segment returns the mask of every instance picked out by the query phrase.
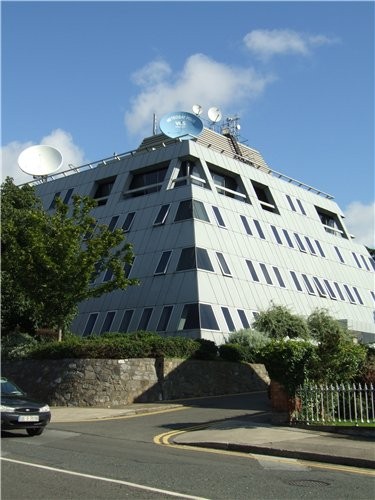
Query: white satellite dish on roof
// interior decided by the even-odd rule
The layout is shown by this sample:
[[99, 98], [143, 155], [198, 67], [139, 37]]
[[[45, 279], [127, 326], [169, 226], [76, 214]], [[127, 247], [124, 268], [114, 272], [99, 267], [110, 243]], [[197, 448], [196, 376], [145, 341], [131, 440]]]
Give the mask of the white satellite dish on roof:
[[198, 104], [194, 104], [192, 107], [193, 113], [198, 116], [200, 116], [201, 115], [203, 110], [202, 106]]
[[216, 123], [221, 120], [222, 116], [221, 110], [219, 108], [215, 107], [211, 107], [208, 111], [208, 116], [212, 123]]
[[36, 145], [28, 148], [21, 152], [18, 158], [18, 164], [22, 171], [30, 175], [36, 176], [46, 176], [56, 171], [61, 167], [63, 159], [62, 155], [59, 150], [51, 146], [45, 145]]

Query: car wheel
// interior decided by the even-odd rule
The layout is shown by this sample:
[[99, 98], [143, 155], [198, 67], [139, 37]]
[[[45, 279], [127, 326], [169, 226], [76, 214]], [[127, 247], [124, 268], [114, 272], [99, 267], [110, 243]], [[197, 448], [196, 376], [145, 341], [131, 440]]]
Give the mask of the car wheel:
[[43, 427], [39, 428], [34, 428], [26, 429], [27, 432], [29, 436], [34, 436], [41, 435], [43, 433], [44, 429]]

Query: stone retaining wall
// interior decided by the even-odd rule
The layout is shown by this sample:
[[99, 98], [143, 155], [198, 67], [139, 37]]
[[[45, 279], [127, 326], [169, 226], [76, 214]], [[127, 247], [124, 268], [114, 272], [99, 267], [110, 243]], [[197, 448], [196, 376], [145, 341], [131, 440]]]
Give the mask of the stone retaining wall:
[[215, 361], [141, 358], [143, 359], [81, 359], [8, 361], [2, 363], [2, 375], [11, 379], [29, 394], [54, 406], [107, 407], [119, 407], [136, 402], [151, 402], [174, 399], [246, 392], [257, 390], [267, 390], [270, 381], [265, 366], [257, 364], [245, 364]]

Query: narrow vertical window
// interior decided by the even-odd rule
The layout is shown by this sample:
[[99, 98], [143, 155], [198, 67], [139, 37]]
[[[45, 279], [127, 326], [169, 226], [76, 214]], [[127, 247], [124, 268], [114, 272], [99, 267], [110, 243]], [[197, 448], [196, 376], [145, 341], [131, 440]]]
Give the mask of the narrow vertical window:
[[278, 268], [274, 266], [273, 265], [273, 269], [277, 280], [280, 286], [280, 287], [285, 288], [286, 286], [281, 274]]
[[294, 271], [290, 271], [292, 278], [297, 290], [302, 292], [303, 290], [297, 277], [296, 273]]
[[155, 217], [154, 225], [160, 225], [164, 224], [170, 209], [170, 204], [164, 204], [166, 205], [162, 205], [156, 218]]
[[135, 212], [129, 212], [127, 215], [125, 220], [122, 226], [122, 228], [124, 232], [128, 232], [130, 229], [133, 222], [135, 216]]
[[304, 208], [300, 200], [298, 199], [296, 199], [298, 205], [302, 214], [305, 215], [306, 215], [305, 209]]
[[158, 331], [166, 331], [171, 315], [173, 308], [173, 306], [164, 306], [156, 329]]
[[315, 243], [321, 256], [324, 257], [325, 257], [325, 254], [321, 245], [319, 241], [317, 240], [315, 240]]
[[219, 210], [218, 207], [214, 206], [212, 207], [217, 221], [218, 225], [222, 227], [226, 227], [225, 223]]
[[328, 291], [330, 298], [334, 300], [337, 300], [337, 298], [331, 285], [328, 280], [324, 279], [324, 283]]
[[353, 286], [353, 290], [360, 304], [363, 305], [363, 302], [361, 297], [357, 288]]
[[219, 252], [216, 252], [216, 253], [221, 270], [224, 275], [226, 275], [231, 276], [231, 272], [228, 266], [223, 254]]
[[370, 269], [364, 256], [362, 255], [361, 254], [361, 258], [364, 265], [367, 270], [370, 271]]
[[299, 235], [300, 234], [294, 233], [295, 238], [297, 242], [298, 248], [299, 246], [300, 251], [306, 253], [306, 249], [304, 245], [303, 244], [302, 240]]
[[282, 241], [276, 227], [272, 225], [271, 224], [271, 228], [275, 237], [275, 239], [278, 244], [282, 244]]
[[49, 207], [49, 209], [51, 209], [55, 208], [57, 199], [58, 198], [60, 197], [61, 192], [56, 192], [53, 197], [53, 198]]
[[259, 221], [254, 219], [254, 223], [258, 232], [259, 236], [261, 239], [265, 239], [265, 236]]
[[108, 226], [108, 230], [110, 231], [114, 231], [115, 228], [119, 218], [119, 216], [116, 216], [112, 217], [110, 222]]
[[103, 282], [107, 282], [111, 280], [113, 276], [113, 272], [112, 269], [107, 269], [105, 273], [103, 278]]
[[230, 313], [229, 309], [226, 307], [221, 307], [224, 317], [228, 327], [228, 330], [231, 332], [235, 331], [235, 326], [231, 316]]
[[314, 282], [319, 295], [322, 297], [327, 297], [327, 293], [323, 286], [318, 278], [314, 276], [313, 279]]
[[74, 190], [73, 188], [70, 188], [67, 192], [64, 198], [63, 203], [67, 205], [70, 200], [72, 194]]
[[373, 291], [370, 292], [374, 302], [375, 304], [375, 292]]
[[238, 313], [242, 324], [245, 329], [251, 328], [249, 322], [247, 318], [244, 310], [238, 309]]
[[316, 251], [310, 239], [311, 238], [305, 237], [306, 242], [308, 247], [310, 251], [313, 255], [316, 255]]
[[315, 292], [308, 278], [305, 274], [302, 274], [303, 279], [305, 283], [306, 288], [309, 294], [314, 295], [315, 295]]
[[349, 286], [345, 284], [343, 284], [344, 289], [348, 297], [350, 302], [353, 303], [355, 303], [355, 300], [353, 295], [350, 290]]
[[244, 227], [247, 234], [252, 235], [252, 232], [248, 221], [246, 217], [242, 215], [240, 216]]
[[358, 268], [362, 268], [361, 264], [357, 256], [353, 251], [352, 254], [352, 255], [356, 263]]
[[251, 276], [254, 281], [258, 282], [260, 281], [256, 272], [253, 264], [250, 260], [246, 260], [247, 265], [250, 272]]
[[146, 330], [148, 326], [149, 322], [153, 309], [154, 308], [145, 308], [142, 313], [138, 326], [138, 330]]
[[272, 285], [273, 283], [268, 271], [266, 265], [262, 263], [260, 263], [260, 266], [265, 279], [267, 283], [267, 284]]
[[126, 310], [124, 313], [119, 329], [119, 332], [127, 332], [129, 328], [130, 323], [134, 312], [134, 310]]
[[156, 269], [155, 270], [154, 274], [157, 275], [161, 274], [165, 274], [169, 263], [172, 252], [173, 251], [166, 251], [164, 252], [163, 252]]
[[283, 232], [286, 239], [287, 243], [290, 248], [294, 248], [294, 245], [291, 239], [287, 230], [283, 229]]
[[345, 298], [338, 283], [336, 282], [334, 282], [335, 287], [339, 296], [342, 301], [345, 301]]
[[295, 212], [296, 212], [296, 209], [290, 196], [288, 195], [286, 195], [287, 200], [291, 209]]
[[344, 259], [338, 247], [336, 246], [334, 246], [337, 256], [338, 254], [339, 260], [343, 263], [345, 263]]
[[99, 313], [91, 313], [87, 321], [85, 328], [83, 332], [83, 337], [91, 335], [98, 317]]
[[111, 311], [107, 312], [107, 313], [101, 329], [100, 332], [102, 334], [108, 332], [110, 332], [111, 327], [116, 314], [116, 312], [114, 311]]

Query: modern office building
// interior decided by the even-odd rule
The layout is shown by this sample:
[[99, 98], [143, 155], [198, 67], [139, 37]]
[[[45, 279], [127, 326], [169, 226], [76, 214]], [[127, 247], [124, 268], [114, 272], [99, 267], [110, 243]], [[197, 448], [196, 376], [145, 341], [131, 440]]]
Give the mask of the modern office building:
[[[177, 335], [214, 340], [218, 344], [223, 343], [230, 332], [250, 327], [257, 313], [273, 305], [284, 305], [291, 311], [306, 317], [316, 308], [324, 308], [334, 317], [342, 321], [366, 342], [375, 341], [374, 314], [374, 262], [366, 249], [347, 230], [341, 210], [330, 195], [272, 170], [259, 152], [241, 143], [232, 128], [224, 125], [219, 132], [205, 127], [195, 135], [175, 137], [159, 132], [143, 140], [139, 147], [129, 152], [61, 173], [49, 175], [46, 182], [37, 183], [37, 192], [42, 198], [45, 208], [51, 211], [57, 194], [68, 204], [72, 194], [91, 195], [98, 203], [92, 214], [103, 224], [122, 229], [133, 246], [135, 257], [128, 276], [139, 278], [140, 285], [80, 303], [79, 313], [72, 325], [72, 331], [85, 336], [111, 331], [153, 330], [166, 335]], [[110, 273], [104, 271], [99, 280], [111, 279]]]

